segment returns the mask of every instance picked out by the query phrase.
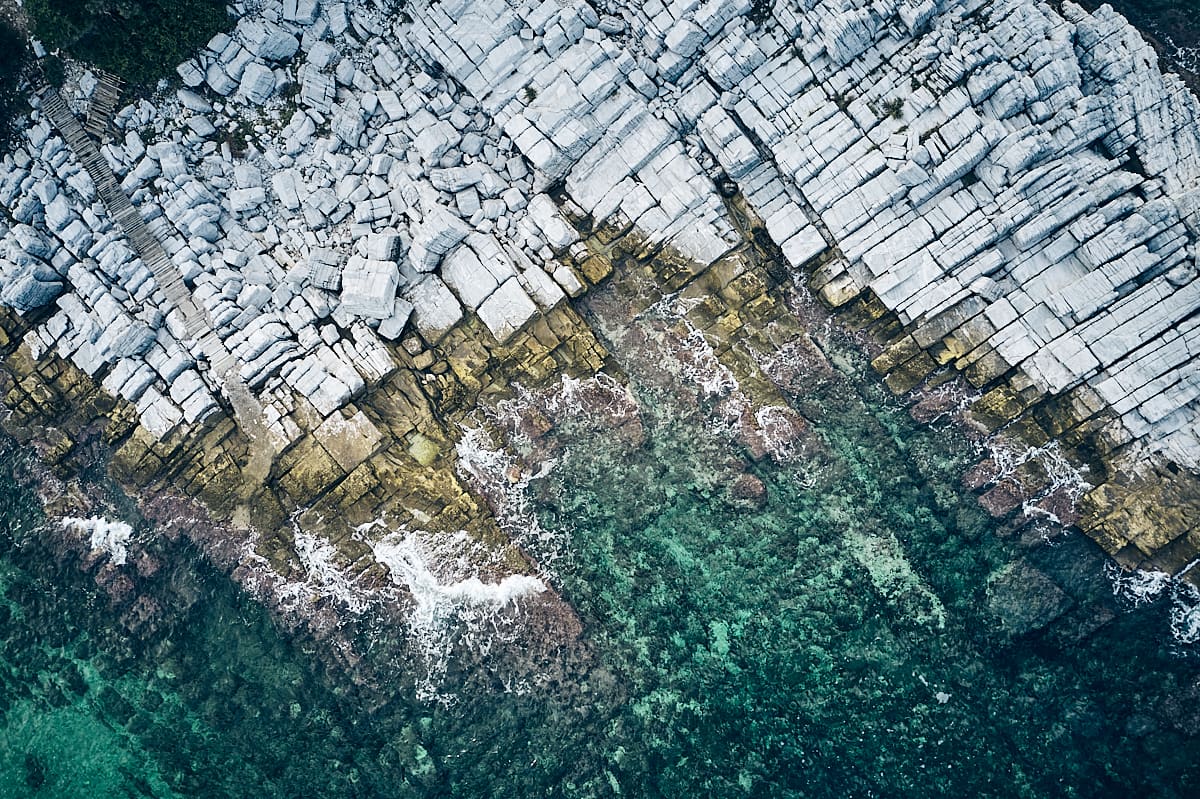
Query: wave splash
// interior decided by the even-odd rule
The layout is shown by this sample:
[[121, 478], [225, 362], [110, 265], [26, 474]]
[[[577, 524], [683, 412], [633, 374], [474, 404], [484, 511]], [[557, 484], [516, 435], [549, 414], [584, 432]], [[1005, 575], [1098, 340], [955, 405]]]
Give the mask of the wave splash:
[[518, 458], [501, 446], [493, 446], [489, 435], [483, 427], [464, 428], [461, 439], [456, 443], [457, 468], [460, 475], [490, 502], [498, 524], [515, 546], [536, 558], [538, 571], [546, 576], [552, 572], [553, 565], [569, 555], [569, 533], [545, 530], [530, 505], [529, 486], [534, 481], [546, 477], [556, 465], [556, 460], [550, 459], [542, 463], [534, 470], [523, 468]]
[[[483, 546], [463, 532], [435, 538], [403, 526], [370, 543], [375, 559], [387, 568], [397, 586], [407, 591], [413, 604], [408, 620], [408, 634], [424, 667], [416, 685], [418, 698], [448, 704], [454, 701], [455, 695], [441, 690], [455, 652], [460, 647], [477, 657], [486, 657], [495, 645], [515, 642], [524, 630], [521, 601], [534, 599], [550, 589], [540, 577], [524, 574], [509, 574], [494, 582], [484, 581], [478, 571], [478, 550]], [[521, 685], [505, 683], [506, 690], [520, 691]]]
[[498, 582], [486, 583], [475, 575], [452, 581], [444, 581], [430, 569], [429, 556], [423, 548], [419, 537], [410, 530], [386, 535], [372, 546], [375, 559], [387, 567], [396, 581], [408, 589], [417, 605], [411, 620], [419, 627], [441, 627], [459, 611], [465, 607], [484, 607], [503, 608], [520, 598], [545, 592], [548, 588], [541, 579], [530, 575], [518, 574], [508, 575]]
[[1173, 638], [1181, 644], [1194, 644], [1200, 641], [1200, 590], [1189, 584], [1177, 583], [1172, 600], [1172, 605], [1170, 613], [1170, 629]]
[[371, 598], [368, 592], [357, 586], [335, 562], [336, 551], [332, 543], [325, 539], [304, 531], [293, 518], [295, 550], [298, 558], [309, 578], [310, 587], [318, 590], [320, 594], [328, 595], [339, 602], [352, 613], [360, 614], [368, 608]]
[[554, 583], [557, 565], [570, 560], [572, 529], [566, 523], [550, 530], [543, 526], [532, 507], [530, 495], [531, 484], [548, 476], [558, 463], [558, 458], [546, 451], [534, 458], [522, 457], [518, 453], [531, 453], [539, 447], [523, 421], [532, 416], [544, 416], [556, 423], [567, 418], [604, 419], [616, 428], [639, 417], [638, 403], [627, 386], [604, 372], [584, 379], [563, 375], [558, 383], [544, 390], [532, 391], [519, 384], [513, 385], [514, 397], [477, 409], [486, 425], [503, 432], [499, 443], [483, 424], [462, 428], [462, 435], [456, 446], [458, 475], [488, 501], [499, 525], [513, 544], [532, 559], [541, 578]]
[[128, 553], [127, 545], [132, 536], [132, 527], [127, 523], [120, 521], [111, 522], [102, 517], [94, 516], [89, 518], [69, 517], [61, 519], [62, 528], [90, 536], [89, 546], [94, 550], [101, 550], [107, 552], [113, 564], [119, 566], [126, 564]]
[[1200, 561], [1189, 564], [1175, 578], [1163, 571], [1137, 569], [1127, 571], [1112, 563], [1106, 564], [1106, 573], [1112, 585], [1113, 594], [1133, 610], [1156, 601], [1169, 596], [1169, 627], [1172, 638], [1179, 644], [1190, 645], [1200, 642], [1200, 590], [1179, 578]]

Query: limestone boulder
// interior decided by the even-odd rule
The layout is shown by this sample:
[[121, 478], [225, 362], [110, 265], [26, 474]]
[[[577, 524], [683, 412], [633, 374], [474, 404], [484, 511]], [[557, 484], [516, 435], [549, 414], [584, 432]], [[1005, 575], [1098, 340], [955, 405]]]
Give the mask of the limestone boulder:
[[440, 341], [463, 317], [463, 311], [459, 302], [442, 280], [435, 275], [427, 274], [404, 290], [404, 296], [413, 306], [413, 320], [421, 336], [430, 344]]
[[33, 263], [22, 267], [0, 260], [0, 303], [22, 314], [49, 304], [62, 294], [64, 287], [59, 275], [46, 265]]
[[283, 0], [283, 19], [301, 26], [312, 25], [317, 18], [319, 7], [317, 0]]
[[441, 267], [440, 273], [443, 280], [465, 305], [476, 310], [499, 286], [499, 282], [480, 260], [478, 256], [470, 247], [460, 246], [447, 255]]
[[396, 297], [394, 302], [392, 315], [381, 321], [377, 331], [380, 337], [390, 341], [397, 339], [405, 329], [414, 309], [413, 303], [401, 297]]
[[246, 17], [237, 25], [237, 35], [248, 52], [260, 61], [283, 61], [292, 57], [299, 48], [299, 40], [278, 24], [266, 20]]
[[537, 306], [521, 286], [516, 277], [509, 279], [487, 298], [477, 309], [477, 314], [501, 344], [505, 343], [537, 314]]
[[410, 263], [418, 271], [425, 272], [432, 271], [438, 264], [443, 256], [467, 237], [469, 230], [461, 219], [441, 206], [434, 205], [427, 210], [420, 224], [416, 226], [414, 238], [409, 254]]
[[276, 88], [276, 81], [274, 71], [262, 63], [252, 62], [245, 68], [238, 90], [238, 94], [254, 105], [261, 105], [273, 95]]
[[394, 302], [400, 278], [398, 267], [395, 262], [365, 258], [355, 255], [348, 260], [341, 273], [341, 306], [346, 312], [366, 318], [383, 319], [393, 316]]

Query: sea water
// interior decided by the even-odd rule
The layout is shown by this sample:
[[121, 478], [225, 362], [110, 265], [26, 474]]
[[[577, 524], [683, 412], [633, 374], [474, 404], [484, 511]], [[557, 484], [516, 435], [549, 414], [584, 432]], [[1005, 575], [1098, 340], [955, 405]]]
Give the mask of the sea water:
[[[568, 380], [552, 399], [558, 422], [543, 443], [555, 456], [516, 484], [527, 551], [545, 565], [539, 576], [445, 581], [432, 573], [422, 544], [398, 530], [380, 539], [377, 553], [435, 631], [449, 604], [521, 604], [552, 588], [578, 611], [588, 663], [530, 686], [471, 680], [452, 662], [439, 664], [437, 691], [423, 694], [409, 681], [370, 699], [308, 639], [292, 637], [184, 541], [105, 518], [67, 521], [134, 568], [141, 551], [155, 555], [153, 627], [142, 626], [80, 570], [79, 556], [58, 553], [34, 497], [18, 483], [29, 454], [7, 442], [0, 456], [0, 797], [498, 797], [1195, 796], [1200, 789], [1200, 671], [1185, 633], [1195, 628], [1182, 589], [1154, 576], [1120, 577], [1089, 541], [1050, 525], [994, 521], [960, 485], [961, 474], [984, 454], [948, 423], [920, 425], [883, 389], [853, 345], [829, 331], [819, 342], [836, 367], [780, 406], [755, 410], [760, 428], [801, 413], [806, 443], [754, 460], [731, 432], [729, 404], [741, 389], [695, 342], [687, 370], [671, 372], [645, 350], [671, 321], [653, 313], [631, 323], [638, 335], [605, 334], [627, 384], [601, 377], [602, 387], [639, 419], [638, 436], [615, 435], [607, 419], [572, 399], [583, 389]], [[460, 452], [465, 468], [483, 469], [484, 447], [467, 432]], [[330, 560], [319, 540], [297, 542], [317, 573]], [[747, 474], [763, 489], [750, 499], [730, 493], [731, 481]]]

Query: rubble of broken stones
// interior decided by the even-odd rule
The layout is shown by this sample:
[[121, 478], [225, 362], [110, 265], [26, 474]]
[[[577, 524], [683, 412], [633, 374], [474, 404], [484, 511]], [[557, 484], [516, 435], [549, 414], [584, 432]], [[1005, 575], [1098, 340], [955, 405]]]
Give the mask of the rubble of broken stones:
[[[1111, 445], [1149, 452], [1193, 470], [1200, 466], [1200, 318], [1195, 246], [1200, 226], [1200, 105], [1176, 77], [1160, 73], [1154, 52], [1118, 14], [1032, 0], [681, 0], [623, 4], [577, 0], [446, 0], [397, 6], [272, 0], [237, 4], [238, 24], [178, 68], [179, 89], [119, 110], [102, 154], [182, 275], [283, 442], [300, 434], [290, 415], [297, 396], [326, 418], [398, 367], [387, 343], [415, 337], [430, 347], [470, 315], [501, 343], [548, 310], [585, 290], [589, 247], [572, 222], [613, 234], [636, 229], [647, 252], [672, 252], [698, 273], [742, 241], [724, 202], [734, 185], [788, 263], [836, 307], [869, 295], [897, 317], [906, 332], [888, 356], [898, 386], [912, 385], [940, 364], [953, 364], [985, 388], [1001, 381], [1033, 394], [1069, 397], [1078, 422], [1103, 416]], [[25, 339], [35, 353], [55, 351], [137, 407], [144, 425], [158, 438], [216, 411], [224, 377], [199, 368], [199, 350], [64, 141], [35, 109], [22, 139], [0, 167], [0, 302], [39, 321]]]
[[[293, 394], [303, 397], [324, 419], [397, 368], [386, 344], [413, 330], [431, 346], [470, 312], [477, 315], [501, 344], [538, 315], [585, 288], [577, 272], [553, 258], [578, 240], [548, 197], [533, 190], [533, 174], [509, 138], [448, 80], [435, 80], [380, 38], [395, 22], [377, 10], [290, 3], [265, 7], [242, 18], [231, 34], [218, 34], [201, 55], [178, 68], [184, 85], [171, 96], [126, 107], [114, 119], [117, 136], [100, 150], [138, 211], [162, 244], [224, 345], [236, 359], [239, 378], [263, 399], [272, 432], [285, 444], [301, 432], [288, 417]], [[52, 311], [26, 338], [36, 353], [53, 350], [137, 406], [143, 424], [159, 439], [216, 411], [225, 376], [205, 373], [198, 345], [178, 319], [134, 246], [107, 216], [91, 180], [58, 133], [36, 111], [22, 141], [2, 163], [0, 198], [10, 216], [0, 248], [0, 301], [24, 314]], [[80, 93], [96, 83], [85, 78]]]

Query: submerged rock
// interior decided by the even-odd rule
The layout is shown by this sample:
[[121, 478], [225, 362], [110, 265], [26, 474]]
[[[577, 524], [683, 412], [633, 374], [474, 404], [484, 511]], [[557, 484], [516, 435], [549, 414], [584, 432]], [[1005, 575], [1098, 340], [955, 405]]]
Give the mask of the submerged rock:
[[766, 506], [767, 500], [767, 490], [762, 481], [754, 475], [745, 473], [738, 476], [729, 487], [728, 494], [734, 505], [754, 510], [760, 510]]
[[1004, 567], [989, 578], [987, 585], [987, 607], [1000, 623], [1003, 631], [1013, 637], [1019, 637], [1045, 628], [1065, 613], [1074, 602], [1049, 576], [1024, 561], [1018, 561]]

